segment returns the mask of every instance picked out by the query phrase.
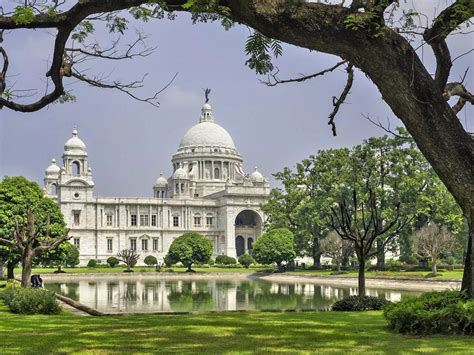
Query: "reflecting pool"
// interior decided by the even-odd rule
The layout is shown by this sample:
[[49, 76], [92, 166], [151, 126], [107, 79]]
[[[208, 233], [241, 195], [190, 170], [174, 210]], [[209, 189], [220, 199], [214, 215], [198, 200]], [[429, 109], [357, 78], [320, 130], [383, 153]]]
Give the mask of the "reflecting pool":
[[[75, 300], [81, 303], [104, 312], [159, 312], [182, 311], [219, 311], [242, 310], [297, 309], [326, 309], [337, 300], [348, 296], [357, 294], [357, 288], [351, 287], [322, 285], [302, 282], [291, 283], [268, 281], [257, 279], [187, 279], [138, 279], [128, 278], [124, 280], [107, 278], [94, 280], [77, 278], [70, 282], [46, 281], [45, 287]], [[366, 292], [370, 295], [384, 297], [390, 301], [399, 301], [403, 296], [416, 294], [416, 292], [369, 288]]]

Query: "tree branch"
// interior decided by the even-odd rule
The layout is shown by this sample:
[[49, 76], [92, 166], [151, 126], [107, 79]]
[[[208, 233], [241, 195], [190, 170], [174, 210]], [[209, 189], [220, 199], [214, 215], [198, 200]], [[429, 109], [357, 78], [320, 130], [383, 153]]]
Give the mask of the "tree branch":
[[353, 66], [350, 62], [346, 68], [347, 76], [347, 81], [343, 91], [339, 97], [340, 98], [333, 97], [333, 104], [334, 108], [332, 112], [328, 118], [328, 123], [332, 128], [333, 136], [337, 136], [336, 127], [334, 120], [337, 113], [340, 107], [344, 102], [352, 87], [353, 83], [354, 75], [353, 70]]

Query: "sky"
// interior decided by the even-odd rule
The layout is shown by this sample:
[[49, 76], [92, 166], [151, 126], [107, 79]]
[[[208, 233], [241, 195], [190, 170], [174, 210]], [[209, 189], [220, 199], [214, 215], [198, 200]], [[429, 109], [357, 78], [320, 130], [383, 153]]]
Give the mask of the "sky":
[[[193, 24], [187, 14], [179, 14], [175, 21], [159, 20], [146, 23], [131, 21], [125, 42], [132, 39], [137, 29], [148, 35], [147, 43], [157, 48], [151, 56], [120, 62], [92, 61], [81, 66], [88, 74], [99, 73], [110, 74], [111, 79], [134, 80], [148, 73], [141, 95], [146, 96], [161, 88], [177, 73], [177, 77], [159, 97], [159, 108], [132, 99], [120, 92], [93, 88], [69, 79], [66, 86], [77, 98], [76, 103], [56, 104], [35, 113], [17, 113], [6, 109], [0, 110], [0, 176], [22, 175], [42, 185], [45, 170], [52, 158], [61, 162], [64, 144], [75, 126], [86, 145], [95, 183], [94, 194], [100, 196], [152, 196], [152, 186], [159, 174], [172, 175], [171, 156], [176, 152], [181, 138], [188, 129], [199, 121], [200, 109], [204, 102], [203, 88], [211, 88], [210, 102], [213, 107], [215, 120], [229, 132], [244, 159], [244, 171], [251, 172], [255, 166], [275, 185], [272, 174], [296, 163], [321, 149], [355, 146], [368, 137], [383, 135], [383, 131], [365, 119], [364, 114], [384, 122], [389, 118], [393, 127], [401, 124], [383, 101], [374, 84], [358, 71], [349, 97], [336, 118], [338, 135], [334, 138], [326, 120], [332, 109], [332, 97], [340, 94], [347, 78], [343, 69], [306, 82], [267, 87], [254, 72], [245, 66], [244, 43], [251, 29], [238, 25], [226, 32], [219, 23]], [[10, 56], [10, 82], [16, 83], [14, 89], [45, 88], [44, 77], [53, 42], [53, 35], [45, 31], [17, 30], [5, 34], [3, 43]], [[284, 54], [274, 62], [279, 67], [281, 79], [319, 71], [337, 63], [339, 58], [284, 44]], [[453, 58], [473, 48], [473, 34], [453, 36], [449, 42]], [[469, 65], [474, 71], [474, 56], [472, 52], [456, 60], [451, 77], [458, 80]], [[467, 107], [460, 116], [467, 130], [474, 131], [471, 107]], [[99, 29], [93, 37], [105, 46], [115, 37]], [[423, 59], [430, 71], [434, 71], [434, 61], [429, 48], [423, 48]], [[431, 0], [413, 1], [418, 8], [428, 13], [433, 11]], [[443, 7], [444, 1], [438, 0], [438, 9]], [[467, 87], [471, 84], [468, 74]]]

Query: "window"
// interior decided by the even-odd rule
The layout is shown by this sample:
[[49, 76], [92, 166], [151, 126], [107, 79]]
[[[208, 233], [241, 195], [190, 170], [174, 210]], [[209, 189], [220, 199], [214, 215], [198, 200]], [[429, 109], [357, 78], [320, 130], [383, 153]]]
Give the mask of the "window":
[[158, 251], [158, 243], [159, 239], [157, 238], [153, 238], [153, 251], [156, 251], [154, 252]]
[[80, 223], [80, 211], [73, 211], [73, 215], [74, 225], [79, 225]]
[[137, 216], [136, 214], [132, 214], [131, 217], [131, 226], [137, 226]]
[[196, 226], [200, 226], [201, 224], [201, 217], [199, 216], [195, 216], [194, 219], [194, 225]]
[[113, 251], [113, 240], [112, 238], [108, 238], [107, 241], [107, 252], [109, 252], [109, 253]]
[[174, 227], [178, 227], [179, 225], [179, 217], [177, 216], [173, 216], [173, 225]]
[[106, 217], [106, 225], [108, 226], [112, 226], [113, 224], [113, 215], [109, 214], [107, 214]]
[[214, 171], [214, 178], [216, 179], [220, 179], [220, 172], [219, 168], [215, 168]]
[[142, 251], [148, 251], [148, 239], [142, 239], [141, 242]]
[[153, 214], [151, 217], [151, 225], [153, 226], [157, 226], [157, 215]]
[[148, 226], [149, 224], [149, 215], [140, 215], [140, 225], [143, 226]]
[[79, 251], [80, 247], [80, 239], [78, 238], [73, 238], [73, 244]]
[[57, 184], [55, 183], [54, 182], [51, 186], [51, 195], [57, 195]]
[[183, 183], [181, 183], [181, 192], [185, 192], [185, 184]]
[[176, 183], [175, 190], [176, 193], [179, 193], [179, 183]]
[[213, 224], [213, 217], [206, 217], [206, 225], [208, 226], [212, 226]]
[[130, 239], [130, 248], [132, 251], [136, 251], [137, 249], [137, 243], [136, 239]]

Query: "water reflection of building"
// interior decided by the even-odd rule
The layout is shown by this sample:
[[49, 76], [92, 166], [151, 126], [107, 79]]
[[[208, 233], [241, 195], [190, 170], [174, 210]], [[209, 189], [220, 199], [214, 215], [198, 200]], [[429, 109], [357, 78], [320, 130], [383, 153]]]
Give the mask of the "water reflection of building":
[[[86, 264], [90, 258], [105, 263], [106, 259], [123, 249], [136, 249], [141, 255], [140, 264], [146, 255], [155, 255], [161, 261], [174, 238], [188, 231], [195, 231], [203, 234], [213, 242], [215, 255], [224, 254], [235, 257], [252, 250], [252, 243], [260, 236], [265, 217], [259, 207], [271, 191], [268, 181], [257, 169], [248, 174], [243, 171], [243, 159], [228, 132], [215, 122], [211, 106], [207, 103], [202, 107], [199, 121], [185, 133], [176, 152], [172, 158], [172, 174], [168, 179], [161, 175], [153, 184], [153, 197], [128, 198], [110, 197], [98, 197], [94, 195], [94, 183], [85, 143], [79, 137], [77, 130], [73, 130], [72, 137], [65, 143], [61, 168], [54, 159], [46, 170], [44, 184], [47, 195], [56, 200], [60, 206], [70, 230], [71, 240], [79, 249], [81, 264]], [[136, 166], [129, 169], [140, 169]]]
[[[111, 281], [101, 280], [94, 281], [84, 280], [77, 282], [60, 284], [54, 289], [91, 307], [108, 312], [145, 312], [233, 310], [270, 309], [325, 309], [330, 307], [336, 300], [357, 294], [357, 287], [339, 287], [306, 283], [273, 283], [251, 280], [224, 280], [218, 279], [196, 280], [183, 279], [139, 280], [128, 279]], [[368, 288], [367, 295], [382, 297], [392, 301], [399, 301], [405, 292], [395, 290], [372, 289]]]

